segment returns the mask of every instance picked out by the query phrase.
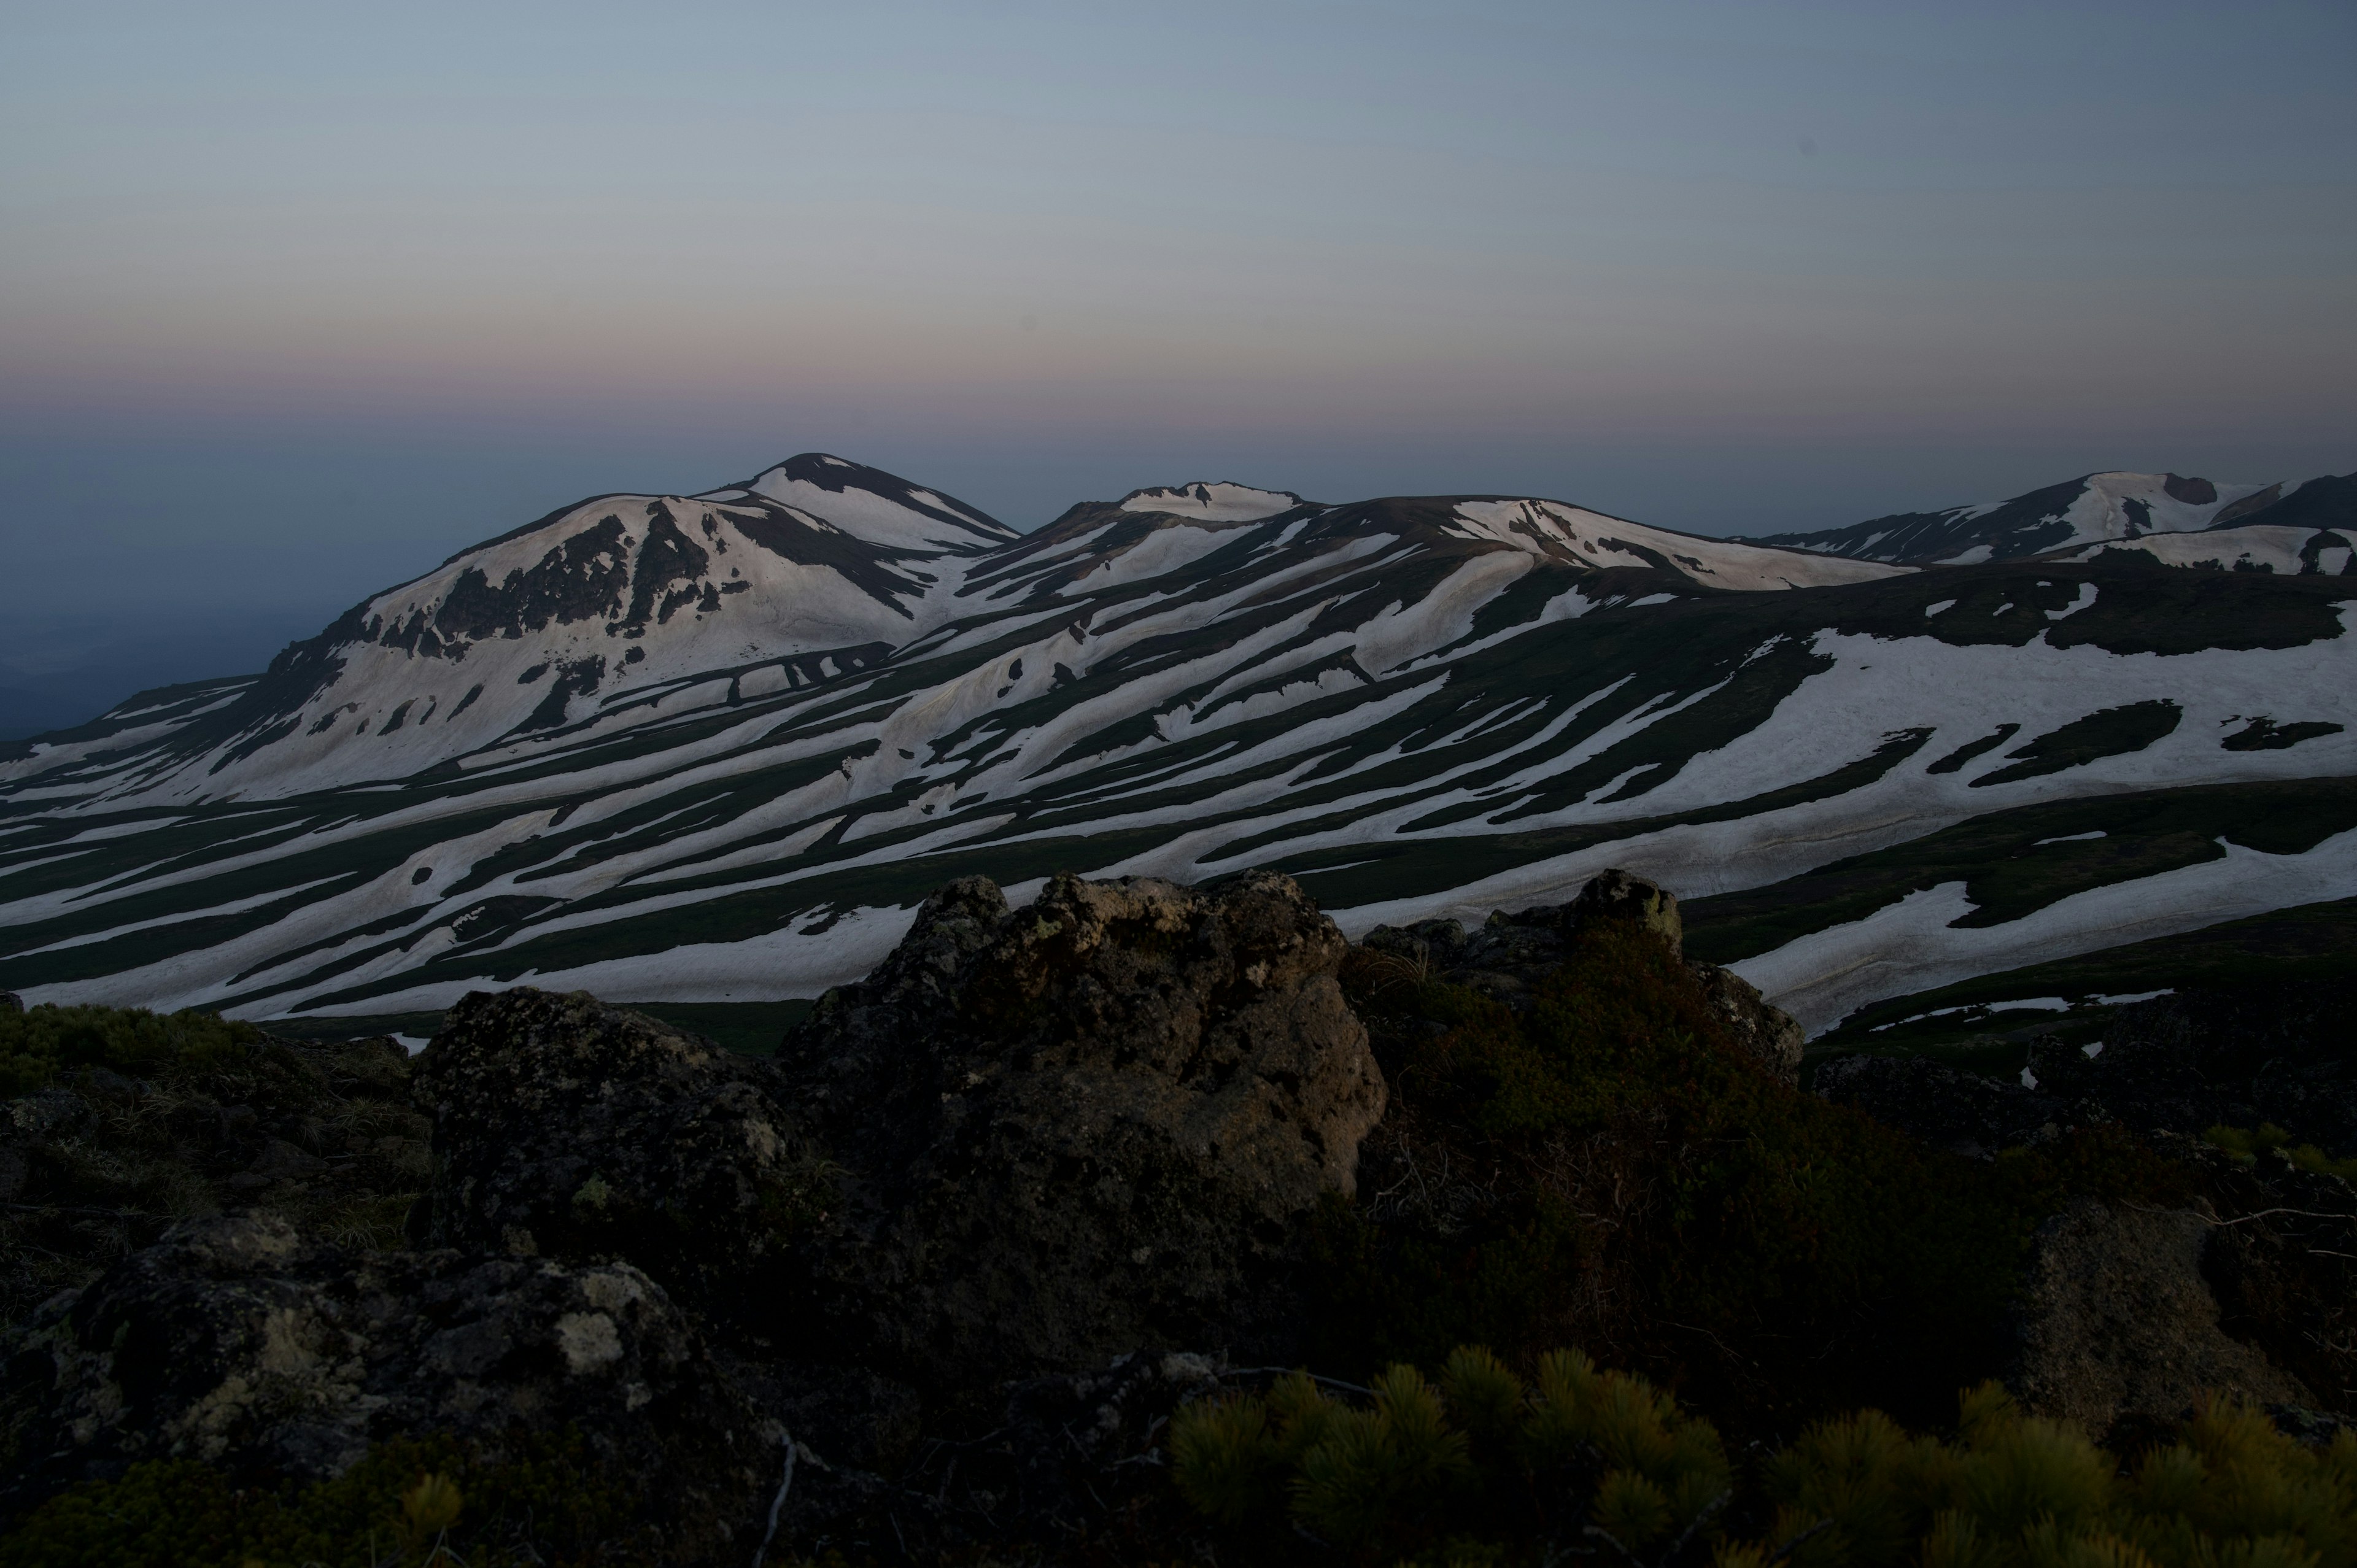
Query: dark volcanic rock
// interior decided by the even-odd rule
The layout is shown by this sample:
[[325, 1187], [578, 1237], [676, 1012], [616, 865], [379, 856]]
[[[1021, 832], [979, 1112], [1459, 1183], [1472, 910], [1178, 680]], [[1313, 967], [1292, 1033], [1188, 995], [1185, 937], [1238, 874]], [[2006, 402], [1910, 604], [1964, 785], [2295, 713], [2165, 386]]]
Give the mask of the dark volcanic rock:
[[[1417, 973], [1468, 986], [1519, 1012], [1531, 1006], [1534, 990], [1565, 962], [1569, 940], [1585, 926], [1618, 921], [1631, 922], [1659, 936], [1676, 952], [1682, 946], [1683, 927], [1675, 896], [1646, 879], [1613, 868], [1593, 877], [1572, 903], [1492, 913], [1483, 926], [1469, 933], [1455, 919], [1430, 919], [1402, 928], [1378, 927], [1367, 933], [1361, 945], [1398, 960]], [[1740, 1044], [1786, 1082], [1796, 1081], [1804, 1039], [1797, 1021], [1770, 1004], [1747, 981], [1719, 966], [1688, 961], [1687, 965], [1703, 985], [1714, 1008]]]
[[2083, 1197], [2043, 1226], [2035, 1240], [2019, 1315], [2020, 1360], [2012, 1382], [2025, 1404], [2039, 1414], [2074, 1422], [2099, 1436], [2125, 1419], [2145, 1426], [2176, 1420], [2214, 1391], [2248, 1403], [2314, 1403], [2310, 1392], [2254, 1347], [2228, 1337], [2221, 1328], [2219, 1306], [2201, 1266], [2214, 1221], [2195, 1211], [2115, 1208]]
[[820, 1259], [844, 1332], [886, 1371], [946, 1389], [1095, 1364], [1140, 1348], [1210, 1343], [1281, 1348], [1292, 1331], [1290, 1268], [1301, 1224], [1323, 1194], [1352, 1192], [1360, 1143], [1385, 1104], [1383, 1081], [1334, 976], [1347, 944], [1290, 878], [1251, 872], [1196, 889], [1143, 877], [1095, 883], [1056, 877], [1031, 907], [1010, 912], [994, 883], [969, 877], [930, 897], [902, 944], [864, 983], [829, 993], [783, 1046], [777, 1062], [793, 1101], [845, 1170], [845, 1208]]
[[610, 1474], [643, 1487], [644, 1506], [671, 1561], [706, 1561], [753, 1525], [778, 1453], [777, 1434], [716, 1378], [694, 1332], [657, 1285], [628, 1263], [570, 1269], [545, 1261], [433, 1253], [366, 1253], [304, 1242], [281, 1221], [228, 1218], [186, 1223], [82, 1290], [55, 1299], [13, 1334], [5, 1348], [5, 1416], [14, 1452], [0, 1486], [0, 1509], [12, 1513], [79, 1479], [113, 1477], [137, 1460], [173, 1457], [205, 1460], [244, 1480], [339, 1475], [382, 1438], [436, 1431], [477, 1440], [495, 1455], [511, 1434], [578, 1429]]
[[456, 1005], [415, 1067], [415, 1101], [434, 1117], [435, 1183], [414, 1224], [423, 1243], [571, 1260], [627, 1257], [694, 1307], [761, 1329], [775, 1326], [781, 1305], [798, 1297], [804, 1273], [794, 1257], [795, 1237], [833, 1202], [823, 1165], [774, 1096], [769, 1069], [639, 1014], [606, 1006], [588, 995], [519, 988], [495, 994], [472, 993]]

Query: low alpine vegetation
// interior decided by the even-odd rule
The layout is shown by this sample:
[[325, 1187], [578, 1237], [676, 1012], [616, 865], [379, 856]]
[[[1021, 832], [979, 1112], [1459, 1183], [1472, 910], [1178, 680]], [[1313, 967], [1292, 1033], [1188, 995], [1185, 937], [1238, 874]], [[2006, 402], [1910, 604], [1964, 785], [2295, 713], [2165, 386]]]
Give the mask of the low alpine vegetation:
[[1356, 1561], [1448, 1564], [1555, 1563], [1576, 1555], [1644, 1568], [1710, 1562], [1717, 1568], [2347, 1568], [2357, 1560], [2357, 1432], [2345, 1428], [2321, 1451], [2303, 1447], [2255, 1411], [2213, 1403], [2126, 1466], [2068, 1424], [2029, 1417], [1993, 1382], [1964, 1392], [1950, 1436], [1914, 1434], [1872, 1409], [1823, 1420], [1738, 1477], [1715, 1428], [1637, 1374], [1599, 1370], [1576, 1349], [1546, 1354], [1526, 1382], [1484, 1348], [1458, 1348], [1435, 1377], [1394, 1364], [1355, 1399], [1329, 1394], [1304, 1372], [1284, 1375], [1265, 1393], [1217, 1396], [1185, 1407], [1173, 1421], [1169, 1446], [1178, 1493], [1252, 1561], [1297, 1554], [1303, 1535]]

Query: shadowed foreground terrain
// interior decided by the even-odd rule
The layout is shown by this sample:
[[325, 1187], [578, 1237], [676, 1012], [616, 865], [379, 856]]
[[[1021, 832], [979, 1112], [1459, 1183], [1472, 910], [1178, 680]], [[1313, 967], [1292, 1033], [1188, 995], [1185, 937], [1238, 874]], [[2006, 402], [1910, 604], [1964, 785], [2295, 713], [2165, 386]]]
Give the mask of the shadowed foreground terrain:
[[1200, 886], [1058, 877], [1019, 909], [982, 877], [939, 888], [882, 965], [823, 998], [767, 1058], [591, 998], [519, 988], [460, 1000], [416, 1058], [389, 1041], [294, 1042], [203, 1014], [0, 1009], [6, 1332], [0, 1343], [0, 1563], [1532, 1563], [1617, 1556], [1652, 1567], [2349, 1564], [2357, 1550], [2357, 1085], [2323, 995], [2184, 993], [2120, 1010], [2105, 1046], [2033, 1040], [2029, 1083], [1889, 1052], [1803, 1062], [1800, 1029], [1734, 973], [1684, 957], [1678, 900], [1648, 881], [1607, 872], [1567, 905], [1376, 930], [1351, 945], [1288, 877], [1249, 872]]

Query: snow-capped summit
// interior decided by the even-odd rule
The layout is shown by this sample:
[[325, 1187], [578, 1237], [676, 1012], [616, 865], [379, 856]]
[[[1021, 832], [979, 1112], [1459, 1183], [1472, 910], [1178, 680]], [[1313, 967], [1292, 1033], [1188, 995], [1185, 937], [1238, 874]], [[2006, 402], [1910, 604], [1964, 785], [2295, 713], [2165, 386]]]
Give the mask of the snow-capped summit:
[[740, 484], [707, 493], [697, 499], [725, 500], [753, 494], [795, 508], [871, 544], [926, 553], [974, 552], [1017, 538], [1016, 531], [970, 506], [885, 472], [828, 454], [803, 453], [774, 466]]
[[1301, 496], [1289, 491], [1272, 491], [1228, 481], [1197, 482], [1172, 487], [1153, 487], [1132, 491], [1117, 504], [1122, 511], [1168, 514], [1209, 521], [1250, 521], [1265, 519], [1308, 504]]
[[311, 789], [399, 777], [637, 705], [672, 710], [739, 700], [747, 690], [789, 689], [867, 664], [932, 625], [970, 558], [1021, 536], [974, 508], [883, 472], [824, 454], [802, 454], [741, 484], [694, 496], [609, 495], [582, 502], [451, 557], [434, 571], [356, 606], [317, 637], [290, 647], [235, 701], [215, 706], [134, 770], [132, 778], [172, 799]]

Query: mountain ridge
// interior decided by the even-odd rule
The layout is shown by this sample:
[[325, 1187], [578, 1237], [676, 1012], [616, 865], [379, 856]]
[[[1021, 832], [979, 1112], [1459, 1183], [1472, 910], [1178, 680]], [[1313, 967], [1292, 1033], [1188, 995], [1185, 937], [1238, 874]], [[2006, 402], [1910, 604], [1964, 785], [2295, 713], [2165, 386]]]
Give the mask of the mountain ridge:
[[1922, 566], [1971, 564], [1991, 560], [2009, 560], [2167, 533], [2259, 525], [2320, 529], [2357, 527], [2357, 475], [2285, 483], [2219, 485], [2196, 476], [2104, 471], [2042, 488], [2000, 501], [1884, 516], [1837, 528], [1747, 537], [1753, 542]]
[[[160, 690], [0, 759], [0, 984], [40, 998], [214, 1005], [257, 1016], [441, 1007], [462, 990], [522, 979], [682, 1002], [806, 995], [873, 962], [928, 887], [973, 869], [1017, 890], [1060, 870], [1199, 879], [1256, 865], [1294, 874], [1351, 929], [1542, 900], [1614, 864], [1703, 897], [1773, 884], [2005, 811], [2057, 801], [2357, 773], [2346, 571], [2176, 570], [2141, 545], [2247, 532], [2155, 533], [2057, 558], [1925, 569], [1673, 532], [1527, 496], [1394, 497], [1329, 506], [1223, 482], [1143, 489], [1021, 535], [931, 489], [809, 453], [760, 473], [791, 501], [737, 484], [696, 497], [602, 497], [490, 542], [364, 604], [255, 677]], [[2330, 833], [2237, 862], [2224, 905], [2197, 873], [2126, 861], [1998, 924], [2037, 921], [2049, 946], [2084, 951], [2119, 924], [2102, 886], [2170, 888], [2161, 926], [2308, 902], [2347, 850]], [[1928, 927], [1910, 913], [1860, 982], [1826, 991], [1794, 943], [1832, 941], [1813, 929], [1741, 961], [1786, 985], [1813, 1026], [1953, 972], [1957, 954], [2006, 948], [1959, 906]]]

